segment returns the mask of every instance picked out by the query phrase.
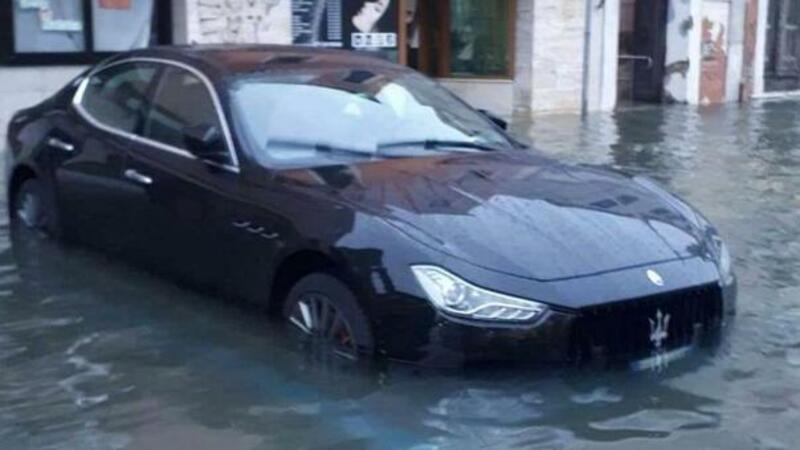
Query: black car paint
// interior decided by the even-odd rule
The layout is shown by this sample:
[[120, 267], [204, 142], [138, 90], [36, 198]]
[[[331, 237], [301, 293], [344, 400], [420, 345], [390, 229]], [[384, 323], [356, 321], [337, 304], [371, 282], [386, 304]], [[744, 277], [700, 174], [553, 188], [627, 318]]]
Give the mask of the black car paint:
[[[396, 358], [431, 361], [450, 359], [457, 361], [512, 356], [551, 361], [565, 359], [572, 325], [584, 307], [645, 297], [699, 285], [719, 284], [728, 311], [734, 309], [735, 283], [723, 286], [710, 244], [711, 226], [683, 202], [643, 180], [596, 168], [568, 166], [525, 149], [353, 163], [344, 165], [276, 170], [261, 166], [237, 138], [237, 124], [232, 120], [224, 87], [231, 73], [268, 69], [251, 61], [300, 54], [285, 64], [363, 66], [375, 71], [407, 70], [376, 60], [335, 52], [279, 47], [232, 48], [186, 48], [145, 49], [116, 57], [105, 64], [128, 58], [151, 58], [178, 61], [205, 73], [217, 90], [239, 160], [238, 172], [226, 170], [200, 160], [159, 151], [92, 126], [72, 107], [76, 81], [40, 105], [14, 115], [8, 132], [11, 160], [6, 167], [11, 197], [21, 176], [32, 173], [45, 183], [67, 238], [109, 250], [193, 284], [230, 296], [274, 304], [286, 290], [281, 277], [289, 267], [332, 268], [355, 290], [370, 318], [382, 352]], [[433, 309], [408, 267], [421, 263], [438, 265], [479, 286], [548, 304], [551, 310], [533, 323], [510, 325], [457, 320]], [[154, 179], [150, 186], [133, 183], [122, 175], [131, 169]], [[51, 136], [75, 144], [73, 154], [48, 145]], [[647, 269], [659, 270], [667, 283], [657, 287], [644, 276]], [[313, 55], [326, 55], [316, 64]]]

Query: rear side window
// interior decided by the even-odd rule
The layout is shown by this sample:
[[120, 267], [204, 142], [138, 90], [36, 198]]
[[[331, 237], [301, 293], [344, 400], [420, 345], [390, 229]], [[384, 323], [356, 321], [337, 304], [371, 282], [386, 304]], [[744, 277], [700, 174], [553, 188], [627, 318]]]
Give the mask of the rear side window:
[[171, 67], [166, 69], [156, 90], [149, 113], [144, 125], [143, 136], [152, 140], [180, 149], [187, 150], [184, 139], [186, 129], [202, 126], [213, 127], [221, 130], [218, 114], [209, 90], [202, 80], [187, 70]]
[[88, 83], [82, 99], [81, 105], [92, 118], [105, 125], [124, 132], [135, 133], [138, 125], [143, 118], [147, 102], [147, 93], [156, 73], [157, 69], [154, 65], [143, 63], [125, 63], [103, 70], [91, 76]]

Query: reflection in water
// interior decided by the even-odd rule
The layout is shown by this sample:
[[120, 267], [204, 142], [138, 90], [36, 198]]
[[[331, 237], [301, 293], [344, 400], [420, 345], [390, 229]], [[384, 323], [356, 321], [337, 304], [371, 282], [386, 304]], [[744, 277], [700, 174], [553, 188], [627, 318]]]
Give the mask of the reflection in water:
[[7, 222], [0, 223], [0, 448], [185, 448], [200, 449], [301, 448], [654, 448], [793, 448], [800, 439], [800, 237], [800, 105], [796, 102], [769, 102], [745, 108], [735, 106], [698, 111], [684, 107], [642, 109], [586, 118], [551, 117], [516, 126], [546, 152], [576, 162], [606, 164], [654, 177], [688, 199], [712, 218], [732, 246], [740, 277], [739, 315], [725, 345], [715, 354], [696, 354], [661, 373], [596, 372], [571, 370], [528, 372], [506, 369], [465, 373], [424, 371], [405, 366], [347, 369], [307, 360], [281, 330], [256, 308], [199, 295], [96, 254], [55, 245], [29, 236], [10, 238]]

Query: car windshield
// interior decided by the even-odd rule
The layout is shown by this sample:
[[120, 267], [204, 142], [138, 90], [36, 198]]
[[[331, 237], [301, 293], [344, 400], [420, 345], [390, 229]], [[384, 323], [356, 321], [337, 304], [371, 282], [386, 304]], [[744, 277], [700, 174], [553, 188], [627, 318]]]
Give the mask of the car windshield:
[[338, 70], [296, 73], [250, 74], [237, 78], [231, 85], [231, 99], [236, 122], [247, 145], [262, 164], [270, 166], [311, 166], [341, 163], [345, 160], [379, 159], [459, 152], [480, 152], [513, 148], [509, 139], [483, 115], [467, 106], [452, 94], [424, 76], [407, 71], [377, 73], [367, 70]]

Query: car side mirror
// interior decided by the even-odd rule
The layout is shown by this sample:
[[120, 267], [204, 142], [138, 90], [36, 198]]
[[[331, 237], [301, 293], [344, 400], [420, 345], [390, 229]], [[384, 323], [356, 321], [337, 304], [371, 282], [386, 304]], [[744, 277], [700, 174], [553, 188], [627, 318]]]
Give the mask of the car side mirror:
[[183, 133], [183, 137], [184, 143], [188, 151], [200, 159], [222, 163], [227, 163], [228, 155], [225, 149], [225, 145], [218, 127], [203, 124], [184, 128]]
[[487, 118], [500, 128], [504, 130], [508, 130], [508, 122], [495, 114], [487, 110], [483, 109], [479, 109], [478, 111]]

